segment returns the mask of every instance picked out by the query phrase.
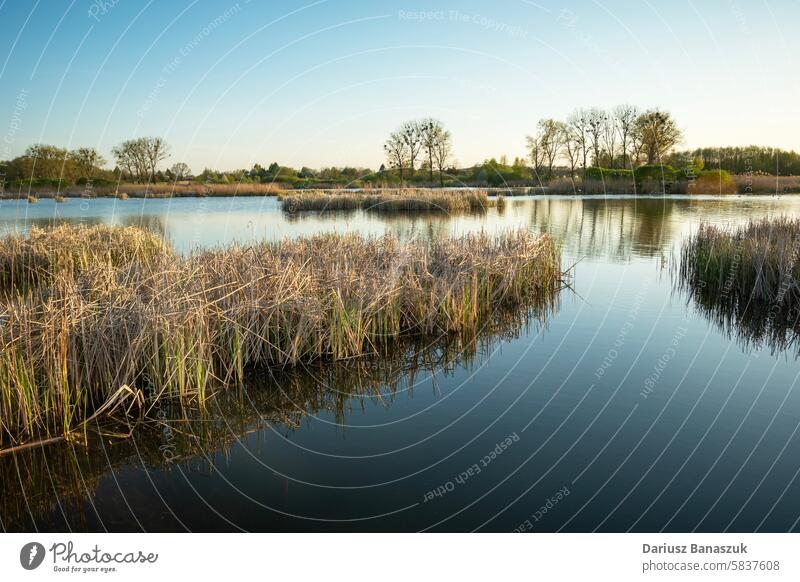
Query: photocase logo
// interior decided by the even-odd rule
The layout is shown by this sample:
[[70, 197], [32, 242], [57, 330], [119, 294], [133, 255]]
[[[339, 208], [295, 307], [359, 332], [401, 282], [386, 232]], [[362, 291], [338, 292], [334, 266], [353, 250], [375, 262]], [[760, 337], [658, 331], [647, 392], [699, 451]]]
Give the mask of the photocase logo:
[[20, 552], [20, 562], [23, 568], [27, 570], [33, 570], [40, 566], [45, 557], [45, 549], [43, 545], [37, 542], [30, 542], [23, 546]]

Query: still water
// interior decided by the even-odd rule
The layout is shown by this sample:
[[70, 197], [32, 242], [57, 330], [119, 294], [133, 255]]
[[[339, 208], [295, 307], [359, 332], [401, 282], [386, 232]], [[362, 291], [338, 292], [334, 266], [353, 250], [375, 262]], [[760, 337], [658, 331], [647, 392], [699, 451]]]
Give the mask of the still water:
[[557, 308], [542, 321], [513, 320], [470, 343], [413, 348], [386, 361], [264, 372], [244, 389], [220, 396], [205, 410], [183, 417], [177, 410], [153, 410], [155, 421], [137, 426], [129, 440], [108, 434], [0, 458], [0, 523], [5, 530], [212, 531], [649, 531], [784, 531], [800, 529], [800, 394], [796, 346], [790, 341], [777, 344], [747, 330], [710, 320], [677, 285], [674, 267], [683, 241], [703, 221], [726, 225], [766, 216], [800, 215], [800, 198], [606, 198], [541, 197], [508, 199], [505, 208], [480, 215], [379, 215], [361, 212], [285, 215], [274, 198], [144, 200], [80, 200], [0, 203], [0, 234], [58, 222], [138, 224], [162, 233], [181, 252], [204, 246], [341, 231], [427, 237], [518, 228], [550, 233], [562, 243], [565, 267], [573, 265], [572, 289], [561, 292]]

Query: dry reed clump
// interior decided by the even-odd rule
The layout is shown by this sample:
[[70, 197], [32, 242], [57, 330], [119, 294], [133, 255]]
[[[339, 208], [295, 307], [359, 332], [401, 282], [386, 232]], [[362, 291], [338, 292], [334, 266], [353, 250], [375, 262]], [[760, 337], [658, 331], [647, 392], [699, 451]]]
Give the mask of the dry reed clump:
[[737, 301], [770, 303], [778, 307], [797, 307], [800, 302], [800, 267], [798, 263], [800, 248], [800, 219], [779, 218], [753, 221], [744, 226], [732, 227], [718, 227], [704, 223], [682, 248], [681, 267], [682, 281], [694, 288], [702, 288], [705, 292], [728, 297]]
[[[341, 360], [384, 353], [403, 338], [469, 333], [492, 324], [503, 310], [527, 308], [542, 318], [552, 306], [561, 282], [560, 257], [556, 244], [550, 237], [517, 232], [494, 238], [479, 234], [433, 242], [400, 242], [390, 236], [374, 239], [353, 235], [326, 235], [275, 244], [261, 244], [206, 251], [182, 258], [166, 252], [140, 262], [139, 240], [150, 236], [140, 230], [138, 237], [113, 237], [111, 256], [136, 257], [133, 262], [105, 260], [81, 268], [60, 268], [60, 259], [41, 260], [37, 270], [54, 265], [48, 284], [28, 293], [10, 296], [0, 303], [0, 438], [16, 439], [71, 430], [99, 413], [143, 401], [177, 397], [200, 403], [216, 388], [240, 385], [254, 367]], [[57, 250], [61, 246], [43, 240], [37, 244]], [[69, 228], [53, 236], [65, 238]], [[74, 251], [83, 259], [88, 251]]]
[[680, 267], [680, 285], [687, 290], [702, 313], [731, 335], [735, 335], [746, 347], [759, 346], [765, 343], [775, 351], [785, 350], [800, 341], [800, 265], [800, 219], [779, 218], [754, 221], [742, 226], [725, 228], [702, 224], [696, 234], [683, 246]]
[[781, 176], [740, 174], [732, 176], [737, 184], [739, 193], [744, 194], [771, 194], [776, 195], [794, 193], [800, 193], [800, 176]]
[[163, 256], [172, 255], [169, 246], [155, 234], [133, 227], [95, 226], [62, 226], [47, 230], [32, 226], [27, 235], [10, 235], [0, 239], [0, 296], [33, 290], [40, 285], [51, 283], [58, 274], [78, 275], [86, 270], [106, 265], [115, 268], [129, 268], [135, 264], [151, 262]]
[[702, 175], [688, 185], [687, 193], [692, 194], [736, 194], [739, 190], [736, 182], [731, 176], [724, 172], [715, 171]]
[[28, 195], [27, 198], [27, 202], [30, 204], [34, 204], [38, 202], [38, 198], [37, 197], [32, 195]]
[[494, 198], [490, 199], [486, 190], [463, 189], [453, 190], [427, 189], [410, 189], [389, 189], [377, 191], [351, 192], [312, 191], [285, 193], [280, 198], [283, 210], [290, 212], [322, 210], [348, 210], [361, 209], [373, 212], [421, 211], [438, 212], [459, 212], [482, 211], [497, 203]]
[[[239, 183], [217, 184], [191, 182], [187, 183], [161, 182], [162, 183], [146, 184], [123, 183], [116, 185], [98, 185], [87, 191], [86, 186], [66, 186], [55, 192], [54, 187], [33, 187], [30, 191], [30, 199], [49, 198], [58, 196], [69, 197], [96, 198], [101, 197], [119, 197], [120, 190], [134, 198], [159, 198], [205, 196], [275, 196], [285, 187], [291, 186], [278, 183]], [[20, 195], [7, 195], [3, 197], [16, 198]]]

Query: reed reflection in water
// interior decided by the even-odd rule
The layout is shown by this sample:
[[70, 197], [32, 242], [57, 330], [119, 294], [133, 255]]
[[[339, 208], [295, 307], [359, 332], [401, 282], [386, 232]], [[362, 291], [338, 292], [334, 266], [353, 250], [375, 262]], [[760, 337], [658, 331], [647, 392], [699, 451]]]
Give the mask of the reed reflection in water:
[[[415, 388], [437, 389], [437, 378], [446, 378], [456, 370], [470, 370], [485, 363], [499, 344], [539, 330], [558, 305], [555, 297], [546, 309], [505, 311], [476, 334], [444, 336], [432, 341], [407, 341], [402, 347], [379, 358], [363, 358], [338, 363], [262, 369], [239, 389], [219, 392], [204, 408], [189, 408], [181, 401], [158, 401], [143, 415], [116, 418], [114, 422], [94, 423], [84, 438], [26, 450], [0, 457], [0, 480], [4, 485], [0, 504], [1, 526], [8, 531], [37, 531], [100, 530], [119, 516], [127, 516], [123, 530], [138, 522], [130, 516], [155, 511], [146, 518], [151, 527], [161, 519], [168, 521], [167, 529], [184, 528], [168, 506], [147, 509], [149, 503], [137, 503], [135, 499], [157, 475], [218, 474], [234, 447], [256, 450], [267, 446], [276, 435], [287, 435], [328, 413], [344, 432], [350, 415], [362, 412], [369, 404], [390, 407], [400, 398], [413, 399]], [[131, 477], [144, 482], [131, 487]]]

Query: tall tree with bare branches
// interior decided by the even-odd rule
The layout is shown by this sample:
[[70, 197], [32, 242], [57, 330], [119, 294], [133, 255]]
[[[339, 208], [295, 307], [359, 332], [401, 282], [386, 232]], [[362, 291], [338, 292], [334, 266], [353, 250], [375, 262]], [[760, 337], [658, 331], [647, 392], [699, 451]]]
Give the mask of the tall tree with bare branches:
[[433, 162], [438, 170], [440, 181], [440, 187], [444, 187], [444, 172], [447, 165], [450, 161], [452, 153], [451, 133], [443, 128], [437, 134], [433, 144]]
[[586, 176], [587, 162], [589, 146], [588, 121], [587, 120], [588, 116], [586, 111], [582, 109], [578, 109], [571, 114], [567, 120], [567, 124], [570, 130], [570, 135], [576, 148], [580, 153], [583, 180]]
[[575, 173], [576, 169], [580, 162], [582, 153], [581, 146], [581, 140], [573, 126], [568, 123], [561, 123], [560, 129], [562, 134], [562, 139], [564, 156], [570, 168], [570, 178], [574, 184]]
[[602, 110], [598, 108], [590, 108], [586, 113], [587, 132], [591, 149], [594, 157], [592, 163], [599, 166], [602, 147], [603, 130], [605, 125], [606, 113]]
[[429, 181], [433, 183], [434, 159], [435, 150], [439, 141], [442, 139], [442, 135], [445, 131], [443, 124], [438, 120], [431, 118], [420, 120], [419, 127], [421, 134], [422, 147], [426, 154], [428, 163], [429, 175]]
[[415, 163], [423, 145], [423, 139], [420, 122], [416, 121], [408, 121], [403, 124], [400, 129], [400, 133], [407, 147], [410, 175], [413, 176], [415, 169]]
[[561, 123], [553, 119], [543, 119], [538, 122], [537, 127], [537, 137], [542, 153], [544, 161], [547, 166], [547, 176], [548, 180], [552, 178], [555, 161], [558, 157], [561, 151], [563, 143], [562, 141], [563, 135]]
[[609, 167], [613, 169], [616, 151], [617, 137], [617, 133], [616, 120], [613, 114], [606, 114], [603, 121], [602, 136], [604, 148], [609, 161]]
[[402, 134], [399, 130], [391, 133], [384, 145], [384, 150], [390, 167], [397, 169], [399, 173], [399, 177], [401, 182], [403, 181], [403, 169], [408, 159], [408, 147]]
[[632, 134], [635, 130], [636, 120], [640, 114], [636, 106], [625, 104], [617, 106], [614, 110], [613, 115], [616, 121], [616, 128], [619, 135], [621, 148], [620, 152], [622, 156], [622, 168], [628, 167], [628, 153]]

